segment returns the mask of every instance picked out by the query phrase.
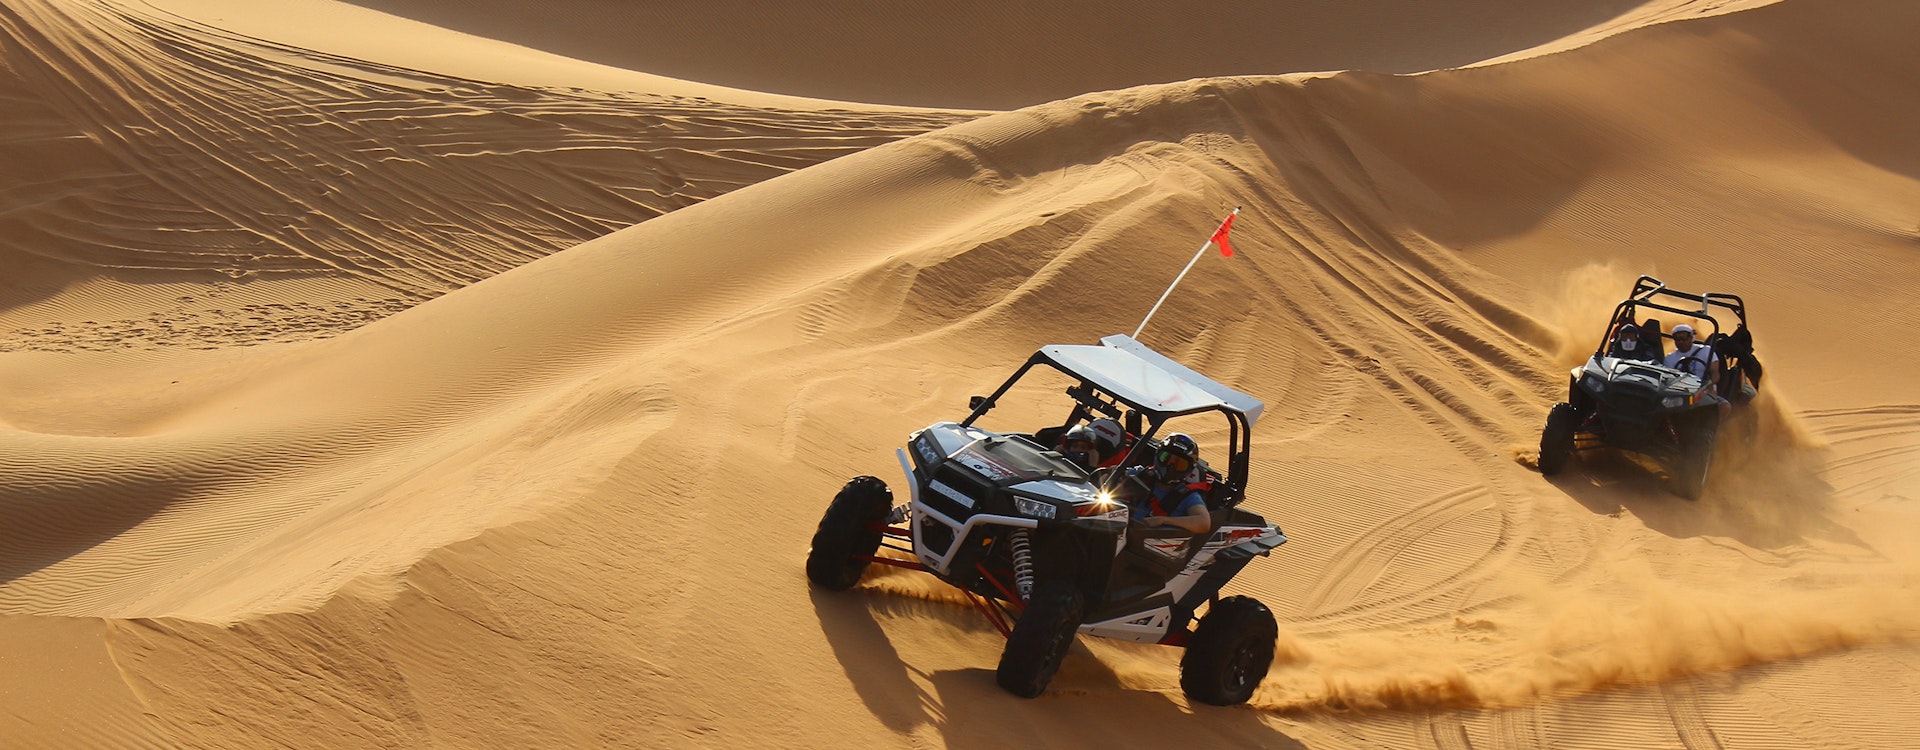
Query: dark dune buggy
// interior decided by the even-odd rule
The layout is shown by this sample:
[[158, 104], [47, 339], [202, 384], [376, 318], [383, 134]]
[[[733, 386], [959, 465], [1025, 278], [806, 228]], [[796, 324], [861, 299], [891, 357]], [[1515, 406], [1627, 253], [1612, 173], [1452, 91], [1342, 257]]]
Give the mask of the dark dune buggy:
[[[1264, 408], [1260, 401], [1208, 379], [1125, 336], [1115, 335], [1096, 346], [1054, 345], [1043, 347], [989, 397], [974, 397], [971, 412], [962, 422], [939, 422], [914, 433], [898, 456], [912, 495], [909, 504], [897, 508], [885, 483], [869, 475], [853, 479], [836, 496], [818, 526], [805, 568], [813, 583], [833, 591], [853, 587], [872, 562], [925, 571], [960, 589], [1008, 640], [997, 669], [997, 683], [1020, 697], [1042, 694], [1078, 633], [1186, 647], [1181, 666], [1182, 689], [1194, 700], [1223, 706], [1246, 702], [1267, 673], [1274, 654], [1277, 626], [1271, 611], [1252, 597], [1217, 594], [1254, 556], [1265, 556], [1287, 538], [1260, 516], [1240, 508], [1249, 471], [1250, 429]], [[1144, 463], [1161, 445], [1156, 436], [1170, 420], [1190, 433], [1203, 424], [1226, 436], [1227, 474], [1205, 468], [1212, 485], [1205, 498], [1212, 515], [1211, 529], [1202, 533], [1130, 523], [1123, 493], [1144, 489], [1117, 468], [1085, 472], [1052, 448], [1067, 427], [1102, 416], [1122, 421], [1133, 439], [1122, 466]], [[977, 424], [1031, 371], [1037, 379], [1069, 383], [1064, 400], [1053, 390], [1038, 409], [1066, 414], [1064, 422], [1032, 432], [986, 430]], [[875, 556], [881, 545], [912, 554], [914, 560]], [[1203, 604], [1207, 606], [1194, 629], [1188, 627]]]
[[[1574, 453], [1608, 446], [1653, 458], [1669, 475], [1674, 493], [1695, 500], [1704, 492], [1725, 411], [1735, 419], [1752, 420], [1751, 407], [1762, 370], [1753, 355], [1744, 302], [1736, 295], [1714, 293], [1692, 294], [1669, 289], [1658, 279], [1642, 275], [1615, 311], [1595, 353], [1584, 365], [1571, 371], [1568, 401], [1553, 405], [1542, 434], [1538, 464], [1543, 475], [1559, 474]], [[1667, 351], [1660, 320], [1650, 317], [1636, 324], [1643, 310], [1668, 312], [1700, 321], [1712, 329], [1701, 341], [1721, 359], [1723, 372], [1714, 383], [1714, 372], [1703, 358], [1686, 359], [1669, 368], [1662, 360]], [[1615, 346], [1622, 326], [1637, 324], [1643, 348], [1650, 346], [1653, 361], [1639, 360]], [[1722, 333], [1721, 318], [1729, 316], [1738, 321], [1734, 333]]]

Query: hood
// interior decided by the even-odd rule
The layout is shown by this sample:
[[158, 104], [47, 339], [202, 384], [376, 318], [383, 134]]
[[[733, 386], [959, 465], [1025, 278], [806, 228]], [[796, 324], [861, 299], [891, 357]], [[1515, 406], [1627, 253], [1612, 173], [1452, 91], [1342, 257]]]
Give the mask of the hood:
[[1703, 381], [1697, 376], [1651, 363], [1608, 357], [1598, 357], [1589, 361], [1582, 373], [1583, 378], [1597, 378], [1605, 381], [1608, 387], [1637, 389], [1657, 393], [1678, 394], [1690, 394], [1704, 387]]

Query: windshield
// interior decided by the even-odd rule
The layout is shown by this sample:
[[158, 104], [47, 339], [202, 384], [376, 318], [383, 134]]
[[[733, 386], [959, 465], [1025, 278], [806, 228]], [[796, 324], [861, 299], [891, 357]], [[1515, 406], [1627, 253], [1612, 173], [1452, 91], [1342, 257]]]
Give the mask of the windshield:
[[1023, 434], [1030, 437], [1045, 428], [1064, 426], [1073, 413], [1076, 402], [1065, 393], [1067, 389], [1078, 384], [1078, 380], [1049, 367], [1041, 366], [1030, 369], [1005, 393], [1000, 395], [991, 408], [974, 425], [1000, 434]]
[[1013, 436], [1005, 439], [990, 438], [977, 441], [961, 450], [956, 456], [962, 463], [998, 481], [1029, 481], [1039, 479], [1066, 479], [1085, 481], [1087, 474], [1057, 453], [1022, 436]]

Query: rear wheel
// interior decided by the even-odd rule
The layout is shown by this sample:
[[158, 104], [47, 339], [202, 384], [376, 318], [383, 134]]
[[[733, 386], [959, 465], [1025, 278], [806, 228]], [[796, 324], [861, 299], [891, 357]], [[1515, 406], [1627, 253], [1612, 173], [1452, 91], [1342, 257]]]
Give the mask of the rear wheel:
[[1562, 471], [1573, 453], [1576, 434], [1580, 420], [1579, 414], [1571, 404], [1563, 402], [1553, 405], [1542, 433], [1538, 462], [1539, 469], [1543, 475], [1550, 476]]
[[1717, 406], [1710, 406], [1698, 410], [1679, 426], [1680, 458], [1673, 472], [1673, 492], [1687, 499], [1695, 500], [1703, 496], [1710, 471], [1719, 425]]
[[870, 563], [864, 557], [875, 555], [881, 542], [882, 532], [874, 528], [885, 520], [892, 507], [892, 495], [882, 480], [868, 475], [850, 480], [836, 496], [823, 516], [813, 537], [806, 564], [807, 576], [816, 584], [831, 590], [845, 590], [857, 584]]
[[1741, 444], [1751, 446], [1758, 437], [1760, 426], [1760, 416], [1758, 408], [1752, 401], [1752, 396], [1748, 396], [1746, 402], [1738, 403], [1732, 407], [1730, 424], [1728, 426]]
[[1271, 612], [1258, 600], [1242, 595], [1218, 600], [1198, 625], [1181, 662], [1181, 686], [1190, 699], [1214, 705], [1236, 705], [1247, 701], [1267, 674], [1274, 656], [1278, 626]]

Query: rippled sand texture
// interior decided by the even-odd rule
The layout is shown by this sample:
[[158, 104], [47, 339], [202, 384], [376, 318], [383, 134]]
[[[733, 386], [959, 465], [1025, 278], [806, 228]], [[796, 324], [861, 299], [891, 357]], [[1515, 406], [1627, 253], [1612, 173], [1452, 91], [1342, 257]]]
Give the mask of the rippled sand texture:
[[[1920, 8], [1902, 0], [1601, 3], [1562, 13], [1465, 2], [1441, 23], [1428, 3], [1272, 3], [1232, 38], [1283, 46], [1286, 18], [1360, 38], [1373, 26], [1396, 46], [1232, 58], [1262, 68], [1219, 70], [1144, 3], [1106, 4], [1100, 34], [1064, 35], [1006, 103], [980, 98], [980, 68], [925, 65], [952, 53], [1032, 60], [1034, 30], [941, 29], [943, 14], [818, 15], [732, 26], [716, 5], [561, 3], [547, 17], [510, 2], [470, 3], [463, 19], [421, 1], [0, 0], [0, 725], [4, 747], [887, 747], [1908, 748], [1920, 734], [1920, 349], [1903, 334], [1920, 324], [1920, 58], [1911, 54]], [[911, 430], [955, 415], [1038, 347], [1130, 331], [1202, 238], [1235, 205], [1234, 258], [1205, 255], [1141, 339], [1264, 400], [1247, 501], [1293, 539], [1229, 586], [1266, 602], [1281, 620], [1281, 659], [1247, 707], [1191, 706], [1179, 690], [1177, 650], [1081, 638], [1046, 696], [1020, 701], [992, 683], [1002, 639], [945, 586], [922, 574], [877, 570], [850, 593], [810, 589], [800, 568], [819, 512], [851, 475], [898, 476], [891, 453]], [[1618, 295], [1640, 274], [1745, 297], [1766, 371], [1757, 437], [1723, 443], [1704, 499], [1674, 498], [1655, 470], [1623, 455], [1590, 455], [1548, 480], [1531, 466], [1542, 421]], [[606, 41], [635, 23], [736, 51], [655, 68]], [[859, 43], [889, 25], [916, 53], [895, 65]], [[1119, 91], [1092, 91], [1057, 59], [1082, 60]], [[1146, 53], [1100, 68], [1117, 39]]]

